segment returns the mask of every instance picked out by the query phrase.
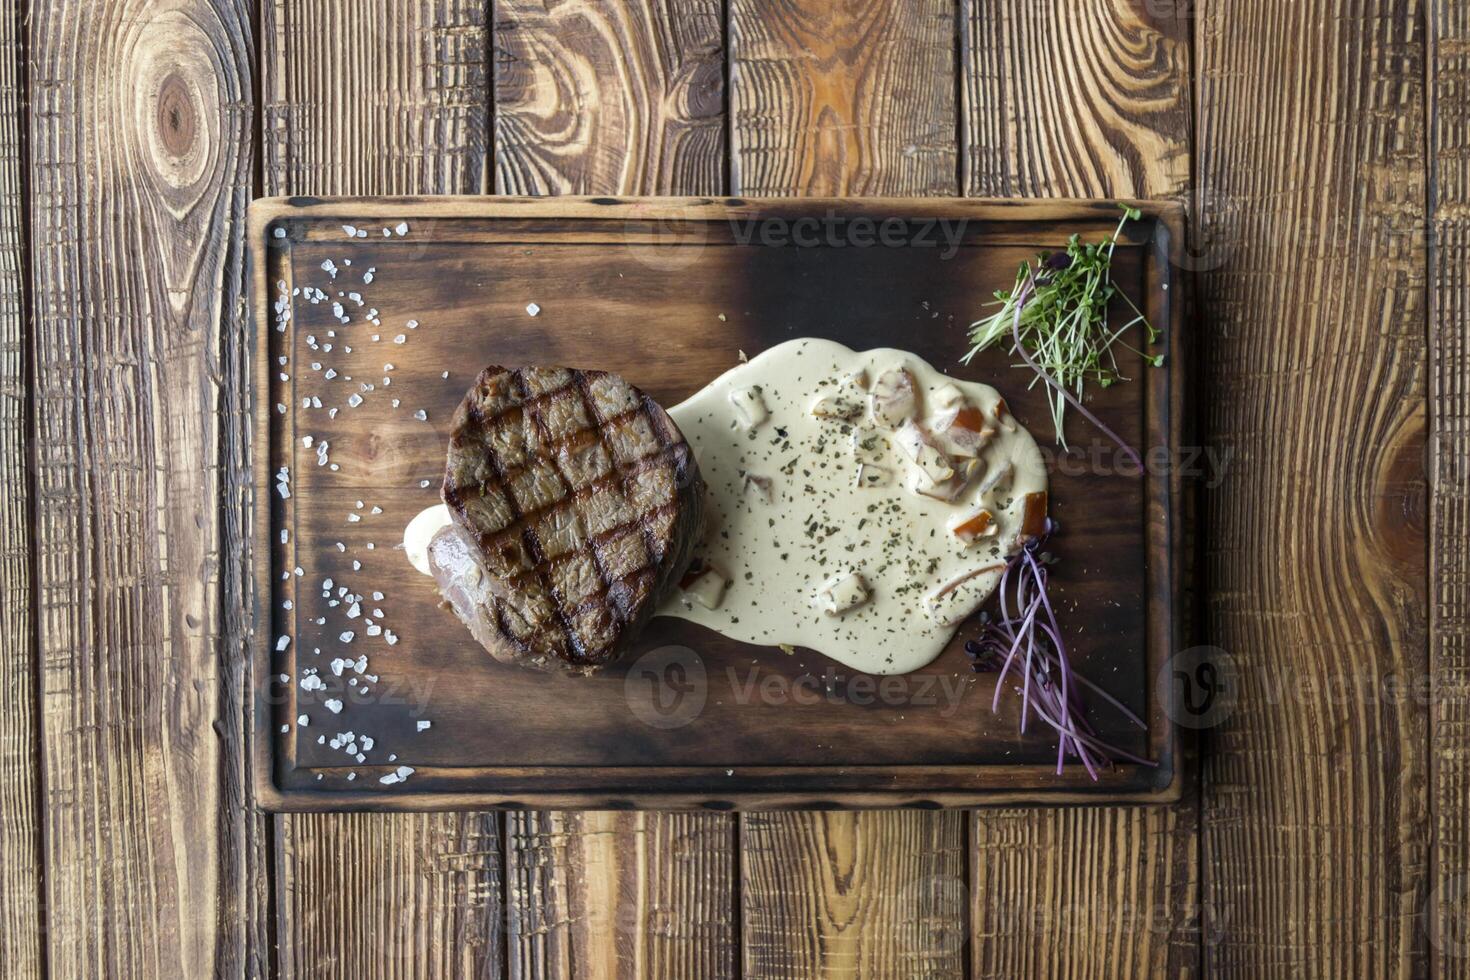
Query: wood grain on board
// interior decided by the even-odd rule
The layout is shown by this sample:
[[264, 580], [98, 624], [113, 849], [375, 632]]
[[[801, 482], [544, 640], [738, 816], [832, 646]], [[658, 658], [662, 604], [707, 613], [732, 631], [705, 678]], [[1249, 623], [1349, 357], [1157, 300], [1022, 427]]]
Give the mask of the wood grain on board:
[[1414, 1], [1249, 3], [1200, 4], [1196, 168], [1206, 239], [1219, 244], [1199, 279], [1201, 362], [1211, 366], [1200, 394], [1202, 439], [1231, 453], [1224, 483], [1205, 494], [1207, 631], [1239, 666], [1239, 704], [1211, 736], [1202, 803], [1202, 879], [1207, 933], [1202, 962], [1209, 975], [1413, 976], [1428, 972], [1424, 917], [1430, 861], [1429, 716], [1419, 691], [1427, 680], [1425, 441], [1426, 312], [1425, 5]]
[[[718, 0], [650, 0], [610, 5], [574, 0], [550, 4], [515, 0], [495, 5], [494, 146], [497, 192], [527, 194], [718, 194], [726, 189], [724, 16]], [[735, 974], [734, 819], [727, 814], [513, 812], [507, 815], [507, 913], [510, 973], [518, 977], [633, 975], [729, 977]]]
[[[484, 192], [489, 178], [489, 93], [487, 5], [469, 0], [371, 0], [273, 0], [263, 5], [261, 74], [264, 109], [264, 192], [272, 194], [455, 194]], [[503, 959], [500, 940], [484, 919], [498, 915], [502, 862], [485, 856], [498, 842], [503, 823], [498, 815], [280, 815], [276, 822], [276, 928], [281, 941], [280, 971], [289, 976], [339, 975], [356, 978], [410, 975], [498, 975]], [[479, 938], [460, 949], [457, 939], [466, 928]]]
[[260, 823], [226, 788], [242, 786], [244, 741], [235, 705], [224, 703], [225, 667], [220, 658], [219, 410], [221, 393], [217, 366], [225, 321], [242, 302], [239, 247], [250, 186], [253, 133], [251, 5], [182, 1], [164, 5], [119, 1], [37, 7], [30, 12], [31, 227], [33, 236], [35, 528], [44, 753], [47, 964], [63, 976], [237, 974], [260, 967], [254, 908]]
[[[964, 187], [969, 195], [1175, 198], [1186, 192], [1190, 175], [1190, 21], [1181, 4], [1116, 1], [1092, 4], [1004, 0], [963, 0], [962, 96]], [[974, 812], [971, 825], [971, 975], [976, 978], [1027, 975], [1084, 976], [1192, 975], [1198, 969], [1198, 811], [1192, 799], [1170, 808], [1103, 807], [1062, 811], [1038, 809]], [[1055, 546], [1067, 561], [1066, 535]]]
[[[838, 6], [810, 0], [774, 5], [732, 0], [729, 7], [731, 193], [738, 195], [953, 195], [957, 193], [956, 23], [954, 5], [938, 1], [869, 0]], [[810, 812], [740, 818], [742, 963], [744, 977], [792, 980], [824, 975], [911, 976], [951, 976], [963, 973], [964, 943], [927, 944], [913, 917], [914, 908], [926, 904], [953, 923], [969, 921], [962, 895], [943, 888], [933, 895], [924, 881], [937, 862], [955, 875], [963, 874], [965, 830], [962, 814], [934, 812], [829, 815]], [[882, 888], [917, 887], [927, 902], [911, 904], [875, 892]], [[813, 929], [813, 909], [825, 910]], [[917, 930], [921, 956], [913, 955]]]
[[6, 709], [0, 713], [0, 958], [10, 975], [21, 978], [40, 977], [43, 971], [42, 847], [40, 801], [40, 738], [33, 611], [28, 397], [29, 381], [26, 292], [24, 167], [22, 66], [23, 60], [21, 5], [17, 0], [0, 1], [0, 448], [0, 619], [0, 690], [6, 691]]
[[719, 0], [639, 0], [611, 5], [580, 0], [506, 0], [495, 5], [495, 144], [496, 192], [504, 194], [693, 194], [721, 192], [725, 183], [724, 44], [723, 8]]
[[1430, 33], [1428, 163], [1431, 183], [1429, 416], [1431, 421], [1428, 461], [1431, 491], [1430, 530], [1430, 667], [1434, 685], [1431, 770], [1435, 852], [1427, 920], [1435, 976], [1470, 978], [1470, 818], [1470, 4], [1460, 0], [1436, 0], [1428, 7]]

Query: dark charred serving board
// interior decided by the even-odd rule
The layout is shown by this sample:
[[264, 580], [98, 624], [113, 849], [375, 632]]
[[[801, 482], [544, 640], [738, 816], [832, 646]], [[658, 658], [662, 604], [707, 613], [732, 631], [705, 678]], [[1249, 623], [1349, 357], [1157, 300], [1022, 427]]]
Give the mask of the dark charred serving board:
[[[452, 409], [483, 365], [555, 364], [615, 371], [671, 407], [738, 362], [790, 337], [825, 336], [856, 348], [907, 348], [943, 370], [997, 386], [1045, 450], [1054, 450], [1043, 394], [1000, 353], [961, 368], [968, 326], [1024, 260], [1077, 234], [1100, 241], [1120, 216], [1113, 203], [952, 200], [520, 199], [259, 200], [250, 211], [255, 310], [255, 776], [260, 800], [271, 809], [424, 809], [454, 807], [625, 807], [956, 806], [1033, 801], [1167, 801], [1179, 796], [1178, 742], [1154, 682], [1177, 648], [1179, 468], [1164, 463], [1180, 446], [1185, 330], [1171, 256], [1181, 233], [1175, 207], [1149, 203], [1115, 258], [1115, 278], [1164, 332], [1165, 369], [1123, 364], [1133, 382], [1095, 393], [1093, 409], [1156, 462], [1144, 478], [1128, 476], [1110, 447], [1076, 417], [1068, 417], [1074, 456], [1055, 459], [1051, 481], [1057, 612], [1072, 644], [1073, 667], [1150, 721], [1146, 735], [1094, 698], [1089, 715], [1103, 737], [1159, 764], [1119, 766], [1093, 782], [1078, 764], [1055, 775], [1055, 738], [1044, 726], [1017, 733], [1018, 698], [1007, 695], [992, 716], [993, 676], [972, 674], [961, 649], [970, 624], [931, 667], [902, 679], [867, 679], [814, 653], [744, 646], [679, 620], [656, 619], [625, 662], [591, 679], [550, 676], [494, 662], [439, 602], [431, 581], [412, 570], [399, 546], [406, 522], [437, 499]], [[322, 597], [325, 578], [364, 597], [358, 619]], [[333, 675], [331, 661], [364, 655], [367, 670]], [[302, 690], [303, 671], [316, 667], [325, 689]], [[350, 732], [361, 762], [330, 741]], [[401, 765], [414, 769], [402, 782], [380, 782]], [[289, 498], [276, 490], [281, 467], [289, 469]], [[376, 618], [384, 633], [370, 637], [361, 617]]]

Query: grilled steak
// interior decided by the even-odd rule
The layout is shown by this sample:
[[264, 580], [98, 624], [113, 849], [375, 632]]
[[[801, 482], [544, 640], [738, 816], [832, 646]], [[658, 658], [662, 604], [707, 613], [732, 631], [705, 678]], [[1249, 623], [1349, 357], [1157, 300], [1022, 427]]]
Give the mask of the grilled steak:
[[442, 494], [454, 521], [429, 544], [429, 564], [443, 596], [480, 643], [498, 660], [541, 669], [587, 674], [619, 658], [688, 565], [702, 525], [703, 488], [693, 454], [672, 420], [651, 398], [613, 374], [552, 367], [488, 367], [465, 396], [454, 417]]

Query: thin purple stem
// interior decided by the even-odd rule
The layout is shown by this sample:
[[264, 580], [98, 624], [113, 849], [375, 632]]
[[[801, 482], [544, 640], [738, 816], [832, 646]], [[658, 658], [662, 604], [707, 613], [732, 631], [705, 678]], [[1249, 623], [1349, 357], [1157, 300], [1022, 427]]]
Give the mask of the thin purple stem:
[[1022, 344], [1020, 332], [1022, 310], [1029, 301], [1035, 285], [1035, 274], [1027, 265], [1027, 278], [1018, 296], [1013, 323], [1013, 340], [1017, 353], [1032, 370], [1079, 412], [1119, 446], [1135, 466], [1135, 475], [1143, 474], [1144, 467], [1140, 456], [1130, 445], [1088, 409], [1063, 386], [1056, 381], [1031, 357]]

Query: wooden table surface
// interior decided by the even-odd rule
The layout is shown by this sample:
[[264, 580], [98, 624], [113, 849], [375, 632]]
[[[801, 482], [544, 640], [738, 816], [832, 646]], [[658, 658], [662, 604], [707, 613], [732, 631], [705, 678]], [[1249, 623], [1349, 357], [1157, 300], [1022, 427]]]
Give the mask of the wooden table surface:
[[[0, 572], [0, 936], [5, 976], [500, 976], [821, 977], [1470, 976], [1470, 3], [1465, 0], [145, 0], [0, 0]], [[1196, 636], [1229, 652], [1241, 667], [1242, 703], [1202, 744], [1198, 777], [1178, 807], [867, 813], [494, 813], [267, 816], [253, 810], [247, 770], [249, 459], [242, 217], [257, 194], [484, 194], [1144, 196], [1185, 201], [1192, 222], [1199, 439], [1213, 455], [1194, 524]]]

